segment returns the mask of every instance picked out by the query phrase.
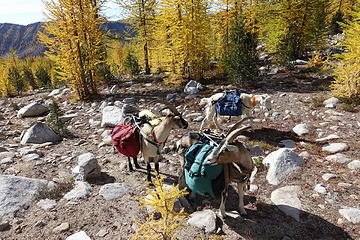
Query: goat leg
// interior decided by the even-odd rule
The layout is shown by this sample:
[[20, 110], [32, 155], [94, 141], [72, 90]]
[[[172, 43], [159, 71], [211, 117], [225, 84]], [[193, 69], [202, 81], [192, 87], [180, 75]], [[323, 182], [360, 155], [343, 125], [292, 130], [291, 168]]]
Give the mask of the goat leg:
[[221, 219], [224, 219], [226, 216], [225, 208], [225, 204], [228, 192], [228, 186], [225, 186], [225, 189], [222, 191], [221, 196], [221, 201], [219, 209], [220, 211], [220, 215]]
[[239, 206], [240, 214], [243, 215], [247, 215], [247, 214], [244, 207], [244, 185], [247, 183], [243, 183], [239, 182], [237, 184], [239, 200]]
[[159, 173], [159, 163], [157, 162], [155, 162], [155, 170], [158, 175]]
[[147, 161], [147, 181], [150, 182], [151, 182], [151, 166], [149, 161]]
[[131, 159], [129, 156], [128, 159], [129, 171], [132, 172], [134, 171], [131, 161]]
[[134, 164], [136, 169], [140, 169], [141, 168], [137, 161], [137, 157], [135, 157], [134, 159], [133, 157]]

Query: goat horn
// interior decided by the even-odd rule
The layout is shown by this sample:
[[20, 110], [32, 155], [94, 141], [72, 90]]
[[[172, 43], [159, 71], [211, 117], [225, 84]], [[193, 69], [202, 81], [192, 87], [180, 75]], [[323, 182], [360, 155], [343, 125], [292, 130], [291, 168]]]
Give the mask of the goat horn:
[[245, 130], [246, 130], [252, 127], [250, 126], [245, 126], [239, 129], [237, 129], [229, 133], [226, 137], [226, 142], [231, 142]]
[[[166, 109], [167, 108], [176, 115], [181, 115], [178, 111], [175, 106], [170, 104], [166, 101], [160, 100], [157, 101], [166, 105]], [[162, 110], [165, 109], [164, 107]]]
[[233, 125], [230, 129], [227, 134], [228, 135], [233, 131], [236, 129], [238, 129], [241, 124], [246, 120], [253, 118], [251, 117], [246, 117], [244, 118], [238, 122]]

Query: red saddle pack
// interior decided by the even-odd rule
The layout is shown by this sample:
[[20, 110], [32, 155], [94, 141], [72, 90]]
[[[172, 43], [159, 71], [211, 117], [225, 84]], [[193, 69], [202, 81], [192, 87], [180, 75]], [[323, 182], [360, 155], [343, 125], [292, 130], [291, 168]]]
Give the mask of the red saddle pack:
[[133, 125], [120, 125], [122, 124], [115, 126], [110, 135], [112, 139], [112, 142], [117, 150], [124, 155], [129, 157], [136, 158], [140, 150], [139, 136], [139, 132], [137, 127]]

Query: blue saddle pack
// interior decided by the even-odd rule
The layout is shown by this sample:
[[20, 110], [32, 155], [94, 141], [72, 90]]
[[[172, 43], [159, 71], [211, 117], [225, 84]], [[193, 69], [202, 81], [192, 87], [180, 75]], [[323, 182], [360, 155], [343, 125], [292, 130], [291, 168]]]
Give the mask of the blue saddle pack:
[[240, 97], [242, 93], [249, 93], [246, 91], [241, 89], [238, 89], [234, 90], [226, 90], [224, 96], [217, 101], [215, 107], [216, 107], [216, 111], [219, 115], [224, 116], [238, 116], [242, 115], [242, 105], [243, 105]]
[[198, 194], [209, 197], [213, 197], [219, 195], [224, 186], [223, 180], [224, 178], [219, 177], [223, 172], [223, 165], [214, 165], [212, 166], [207, 163], [209, 154], [213, 152], [217, 148], [215, 147], [200, 141], [191, 146], [185, 153], [185, 166], [184, 170], [185, 180], [186, 184], [190, 189]]

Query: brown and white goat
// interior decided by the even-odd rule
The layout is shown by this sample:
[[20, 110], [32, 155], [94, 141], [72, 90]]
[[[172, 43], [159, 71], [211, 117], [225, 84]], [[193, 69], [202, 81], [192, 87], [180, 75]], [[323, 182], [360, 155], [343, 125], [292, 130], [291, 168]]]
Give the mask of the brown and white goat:
[[[165, 144], [167, 139], [169, 136], [172, 129], [182, 128], [185, 129], [188, 127], [188, 124], [174, 106], [170, 105], [165, 106], [170, 110], [160, 124], [154, 127], [149, 124], [145, 123], [140, 130], [140, 146], [141, 152], [147, 168], [147, 181], [151, 181], [151, 173], [150, 175], [151, 168], [150, 163], [150, 159], [153, 159], [155, 166], [155, 171], [159, 174], [159, 163], [158, 163], [161, 151]], [[134, 158], [134, 163], [136, 168], [140, 168], [137, 162], [137, 158]], [[130, 171], [132, 171], [132, 167], [130, 158], [128, 158], [129, 166]]]
[[[215, 151], [209, 155], [208, 160], [209, 164], [223, 164], [224, 180], [225, 184], [221, 194], [220, 215], [222, 219], [226, 216], [225, 209], [225, 204], [228, 192], [228, 187], [232, 181], [237, 183], [239, 202], [239, 209], [241, 214], [245, 215], [246, 213], [244, 206], [244, 187], [249, 179], [253, 179], [256, 172], [256, 168], [252, 161], [250, 153], [241, 142], [234, 141], [238, 135], [245, 130], [251, 128], [249, 126], [238, 128], [242, 122], [247, 119], [243, 119], [232, 127], [225, 138], [221, 142]], [[178, 151], [180, 149], [186, 149], [199, 140], [196, 136], [196, 134], [190, 134], [181, 138], [177, 144]], [[184, 160], [182, 164], [179, 181], [180, 181], [180, 185], [185, 185], [184, 172]]]
[[[256, 106], [260, 106], [260, 110], [261, 109], [271, 110], [271, 99], [269, 95], [265, 94], [261, 95], [257, 95], [242, 93], [240, 96], [242, 104], [242, 115], [249, 117], [251, 117], [251, 112]], [[205, 123], [212, 120], [216, 127], [216, 128], [221, 129], [218, 122], [218, 116], [215, 105], [217, 101], [218, 101], [226, 94], [222, 92], [223, 93], [217, 93], [207, 98], [202, 98], [199, 105], [205, 105], [205, 117], [202, 122], [200, 128], [200, 132], [203, 128]], [[252, 118], [249, 118], [251, 122], [252, 124]]]

